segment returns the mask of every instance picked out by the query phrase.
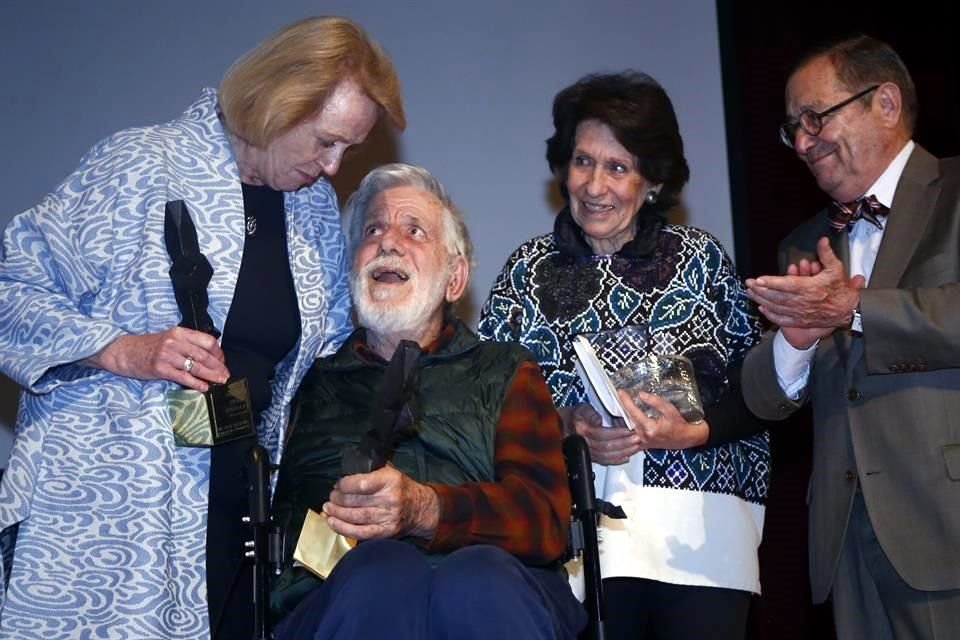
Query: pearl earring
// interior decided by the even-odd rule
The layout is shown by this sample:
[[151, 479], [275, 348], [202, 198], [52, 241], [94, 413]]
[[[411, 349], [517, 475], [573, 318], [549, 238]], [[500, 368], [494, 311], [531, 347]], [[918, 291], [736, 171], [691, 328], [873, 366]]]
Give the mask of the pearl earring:
[[657, 203], [658, 199], [658, 192], [654, 190], [647, 191], [645, 198], [646, 204], [653, 205]]

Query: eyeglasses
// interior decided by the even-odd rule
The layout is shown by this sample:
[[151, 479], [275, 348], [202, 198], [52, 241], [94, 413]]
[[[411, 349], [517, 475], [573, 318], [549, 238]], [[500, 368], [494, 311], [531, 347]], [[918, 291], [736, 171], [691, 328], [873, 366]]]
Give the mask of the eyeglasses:
[[785, 122], [780, 126], [779, 133], [781, 142], [789, 148], [794, 148], [794, 143], [798, 130], [802, 128], [804, 132], [811, 136], [817, 136], [822, 131], [824, 118], [877, 89], [881, 85], [877, 84], [870, 87], [821, 112], [817, 112], [808, 109], [801, 112], [798, 120]]

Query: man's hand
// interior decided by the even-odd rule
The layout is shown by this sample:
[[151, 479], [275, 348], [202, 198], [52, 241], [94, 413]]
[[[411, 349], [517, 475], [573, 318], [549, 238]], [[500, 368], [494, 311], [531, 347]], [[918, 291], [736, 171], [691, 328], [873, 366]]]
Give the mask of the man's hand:
[[342, 477], [337, 483], [323, 507], [330, 528], [339, 534], [359, 540], [408, 536], [431, 539], [439, 521], [439, 503], [436, 493], [428, 486], [418, 483], [388, 464], [373, 472]]
[[638, 399], [658, 412], [659, 416], [651, 418], [636, 404], [628, 393], [622, 389], [617, 391], [621, 402], [635, 426], [635, 432], [641, 449], [684, 449], [705, 444], [709, 435], [709, 426], [705, 419], [695, 424], [687, 422], [672, 403], [658, 395], [644, 392], [637, 392]]
[[[85, 364], [109, 371], [117, 375], [144, 380], [161, 379], [175, 382], [185, 387], [206, 392], [209, 382], [222, 383], [228, 380], [229, 372], [225, 364], [225, 357], [215, 337], [206, 333], [182, 327], [175, 327], [160, 333], [120, 336], [97, 354], [84, 360]], [[183, 368], [188, 358], [193, 362], [189, 371]]]
[[789, 267], [784, 276], [763, 276], [746, 281], [749, 297], [756, 302], [764, 316], [779, 327], [790, 344], [796, 348], [805, 349], [832, 332], [835, 328], [848, 326], [860, 299], [860, 291], [866, 282], [862, 274], [847, 279], [842, 263], [832, 251], [828, 239], [824, 236], [817, 243], [818, 261], [803, 260]]
[[[834, 327], [814, 328], [780, 327], [780, 331], [789, 344], [796, 349], [803, 350], [807, 349], [823, 338], [832, 333]], [[819, 261], [810, 261], [802, 258], [799, 263], [788, 265], [787, 275], [814, 276], [821, 272], [823, 268]]]

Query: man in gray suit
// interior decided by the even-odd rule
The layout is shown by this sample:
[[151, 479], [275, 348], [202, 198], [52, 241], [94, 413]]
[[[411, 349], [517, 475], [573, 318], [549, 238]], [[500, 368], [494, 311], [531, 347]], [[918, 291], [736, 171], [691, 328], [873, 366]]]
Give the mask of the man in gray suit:
[[767, 318], [779, 326], [748, 354], [743, 369], [744, 396], [752, 411], [764, 419], [783, 419], [811, 399], [814, 413], [814, 461], [810, 489], [810, 571], [814, 602], [823, 602], [831, 594], [839, 639], [869, 640], [891, 638], [960, 639], [960, 250], [960, 158], [938, 160], [911, 140], [918, 107], [913, 82], [899, 57], [888, 45], [862, 35], [817, 50], [804, 57], [790, 75], [786, 90], [787, 121], [781, 128], [781, 138], [811, 170], [820, 188], [842, 206], [825, 209], [793, 231], [780, 246], [781, 274], [747, 280], [749, 292]]

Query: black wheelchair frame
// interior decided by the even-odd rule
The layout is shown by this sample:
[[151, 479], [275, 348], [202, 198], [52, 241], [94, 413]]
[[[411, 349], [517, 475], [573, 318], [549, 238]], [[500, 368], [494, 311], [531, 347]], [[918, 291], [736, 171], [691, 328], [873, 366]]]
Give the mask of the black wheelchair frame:
[[[592, 469], [588, 446], [580, 435], [571, 435], [563, 440], [563, 449], [569, 485], [573, 503], [568, 546], [570, 557], [583, 559], [586, 599], [584, 603], [588, 617], [588, 623], [578, 640], [604, 640], [604, 604], [599, 559], [597, 523], [601, 512], [600, 502], [595, 497]], [[249, 495], [249, 515], [244, 519], [251, 527], [252, 539], [246, 543], [246, 555], [253, 563], [253, 581], [255, 629], [252, 636], [254, 640], [272, 640], [270, 615], [270, 577], [279, 573], [282, 560], [281, 534], [270, 518], [270, 476], [275, 467], [270, 464], [267, 452], [262, 446], [252, 446], [246, 465]]]

